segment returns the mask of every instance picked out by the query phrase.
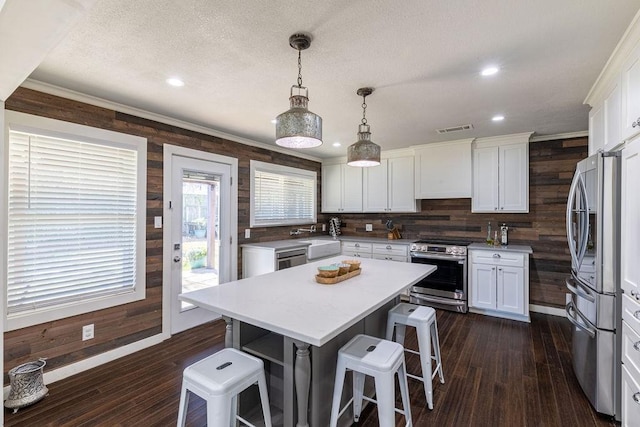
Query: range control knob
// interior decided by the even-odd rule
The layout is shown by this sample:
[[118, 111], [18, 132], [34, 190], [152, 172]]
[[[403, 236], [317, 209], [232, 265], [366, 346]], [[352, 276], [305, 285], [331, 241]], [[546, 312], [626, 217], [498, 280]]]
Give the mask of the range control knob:
[[417, 250], [417, 246], [416, 244], [412, 244], [411, 247], [411, 249], [409, 250], [413, 251]]
[[427, 247], [428, 246], [424, 245], [422, 246], [421, 247], [421, 251], [425, 252], [427, 251]]

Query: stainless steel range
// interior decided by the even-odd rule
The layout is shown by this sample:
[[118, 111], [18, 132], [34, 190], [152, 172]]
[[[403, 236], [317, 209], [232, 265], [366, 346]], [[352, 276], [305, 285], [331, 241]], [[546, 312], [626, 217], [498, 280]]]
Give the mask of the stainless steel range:
[[468, 312], [467, 267], [467, 247], [471, 242], [432, 240], [421, 240], [413, 243], [410, 248], [411, 262], [436, 265], [437, 270], [417, 284], [413, 286], [410, 292], [410, 302], [430, 306], [463, 313]]

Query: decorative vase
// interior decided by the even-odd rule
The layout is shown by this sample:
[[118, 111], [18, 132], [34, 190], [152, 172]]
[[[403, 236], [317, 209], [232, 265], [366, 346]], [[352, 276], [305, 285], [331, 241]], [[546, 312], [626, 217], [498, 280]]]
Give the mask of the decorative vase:
[[45, 358], [37, 361], [24, 363], [11, 369], [8, 373], [10, 380], [10, 390], [8, 398], [4, 403], [5, 407], [14, 409], [14, 414], [18, 409], [35, 403], [43, 398], [47, 395], [48, 390], [44, 383], [43, 376], [43, 369], [46, 364]]

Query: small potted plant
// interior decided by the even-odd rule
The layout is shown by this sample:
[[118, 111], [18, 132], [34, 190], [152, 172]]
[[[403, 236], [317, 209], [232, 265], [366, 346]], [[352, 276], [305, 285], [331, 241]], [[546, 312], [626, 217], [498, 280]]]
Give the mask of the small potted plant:
[[205, 262], [207, 254], [206, 248], [195, 248], [187, 251], [187, 259], [189, 260], [190, 268], [192, 269], [201, 268], [205, 266]]

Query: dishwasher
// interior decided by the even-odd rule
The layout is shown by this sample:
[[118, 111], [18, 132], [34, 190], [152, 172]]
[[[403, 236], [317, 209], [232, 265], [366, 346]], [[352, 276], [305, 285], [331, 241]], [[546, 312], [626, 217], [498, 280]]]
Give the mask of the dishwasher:
[[307, 263], [307, 248], [298, 244], [296, 245], [284, 246], [280, 244], [273, 245], [268, 242], [263, 244], [248, 244], [242, 245], [242, 277], [246, 278], [281, 270], [301, 265]]
[[299, 249], [284, 250], [276, 252], [276, 270], [282, 270], [288, 268], [294, 267], [300, 265], [306, 264], [307, 258], [307, 248]]

